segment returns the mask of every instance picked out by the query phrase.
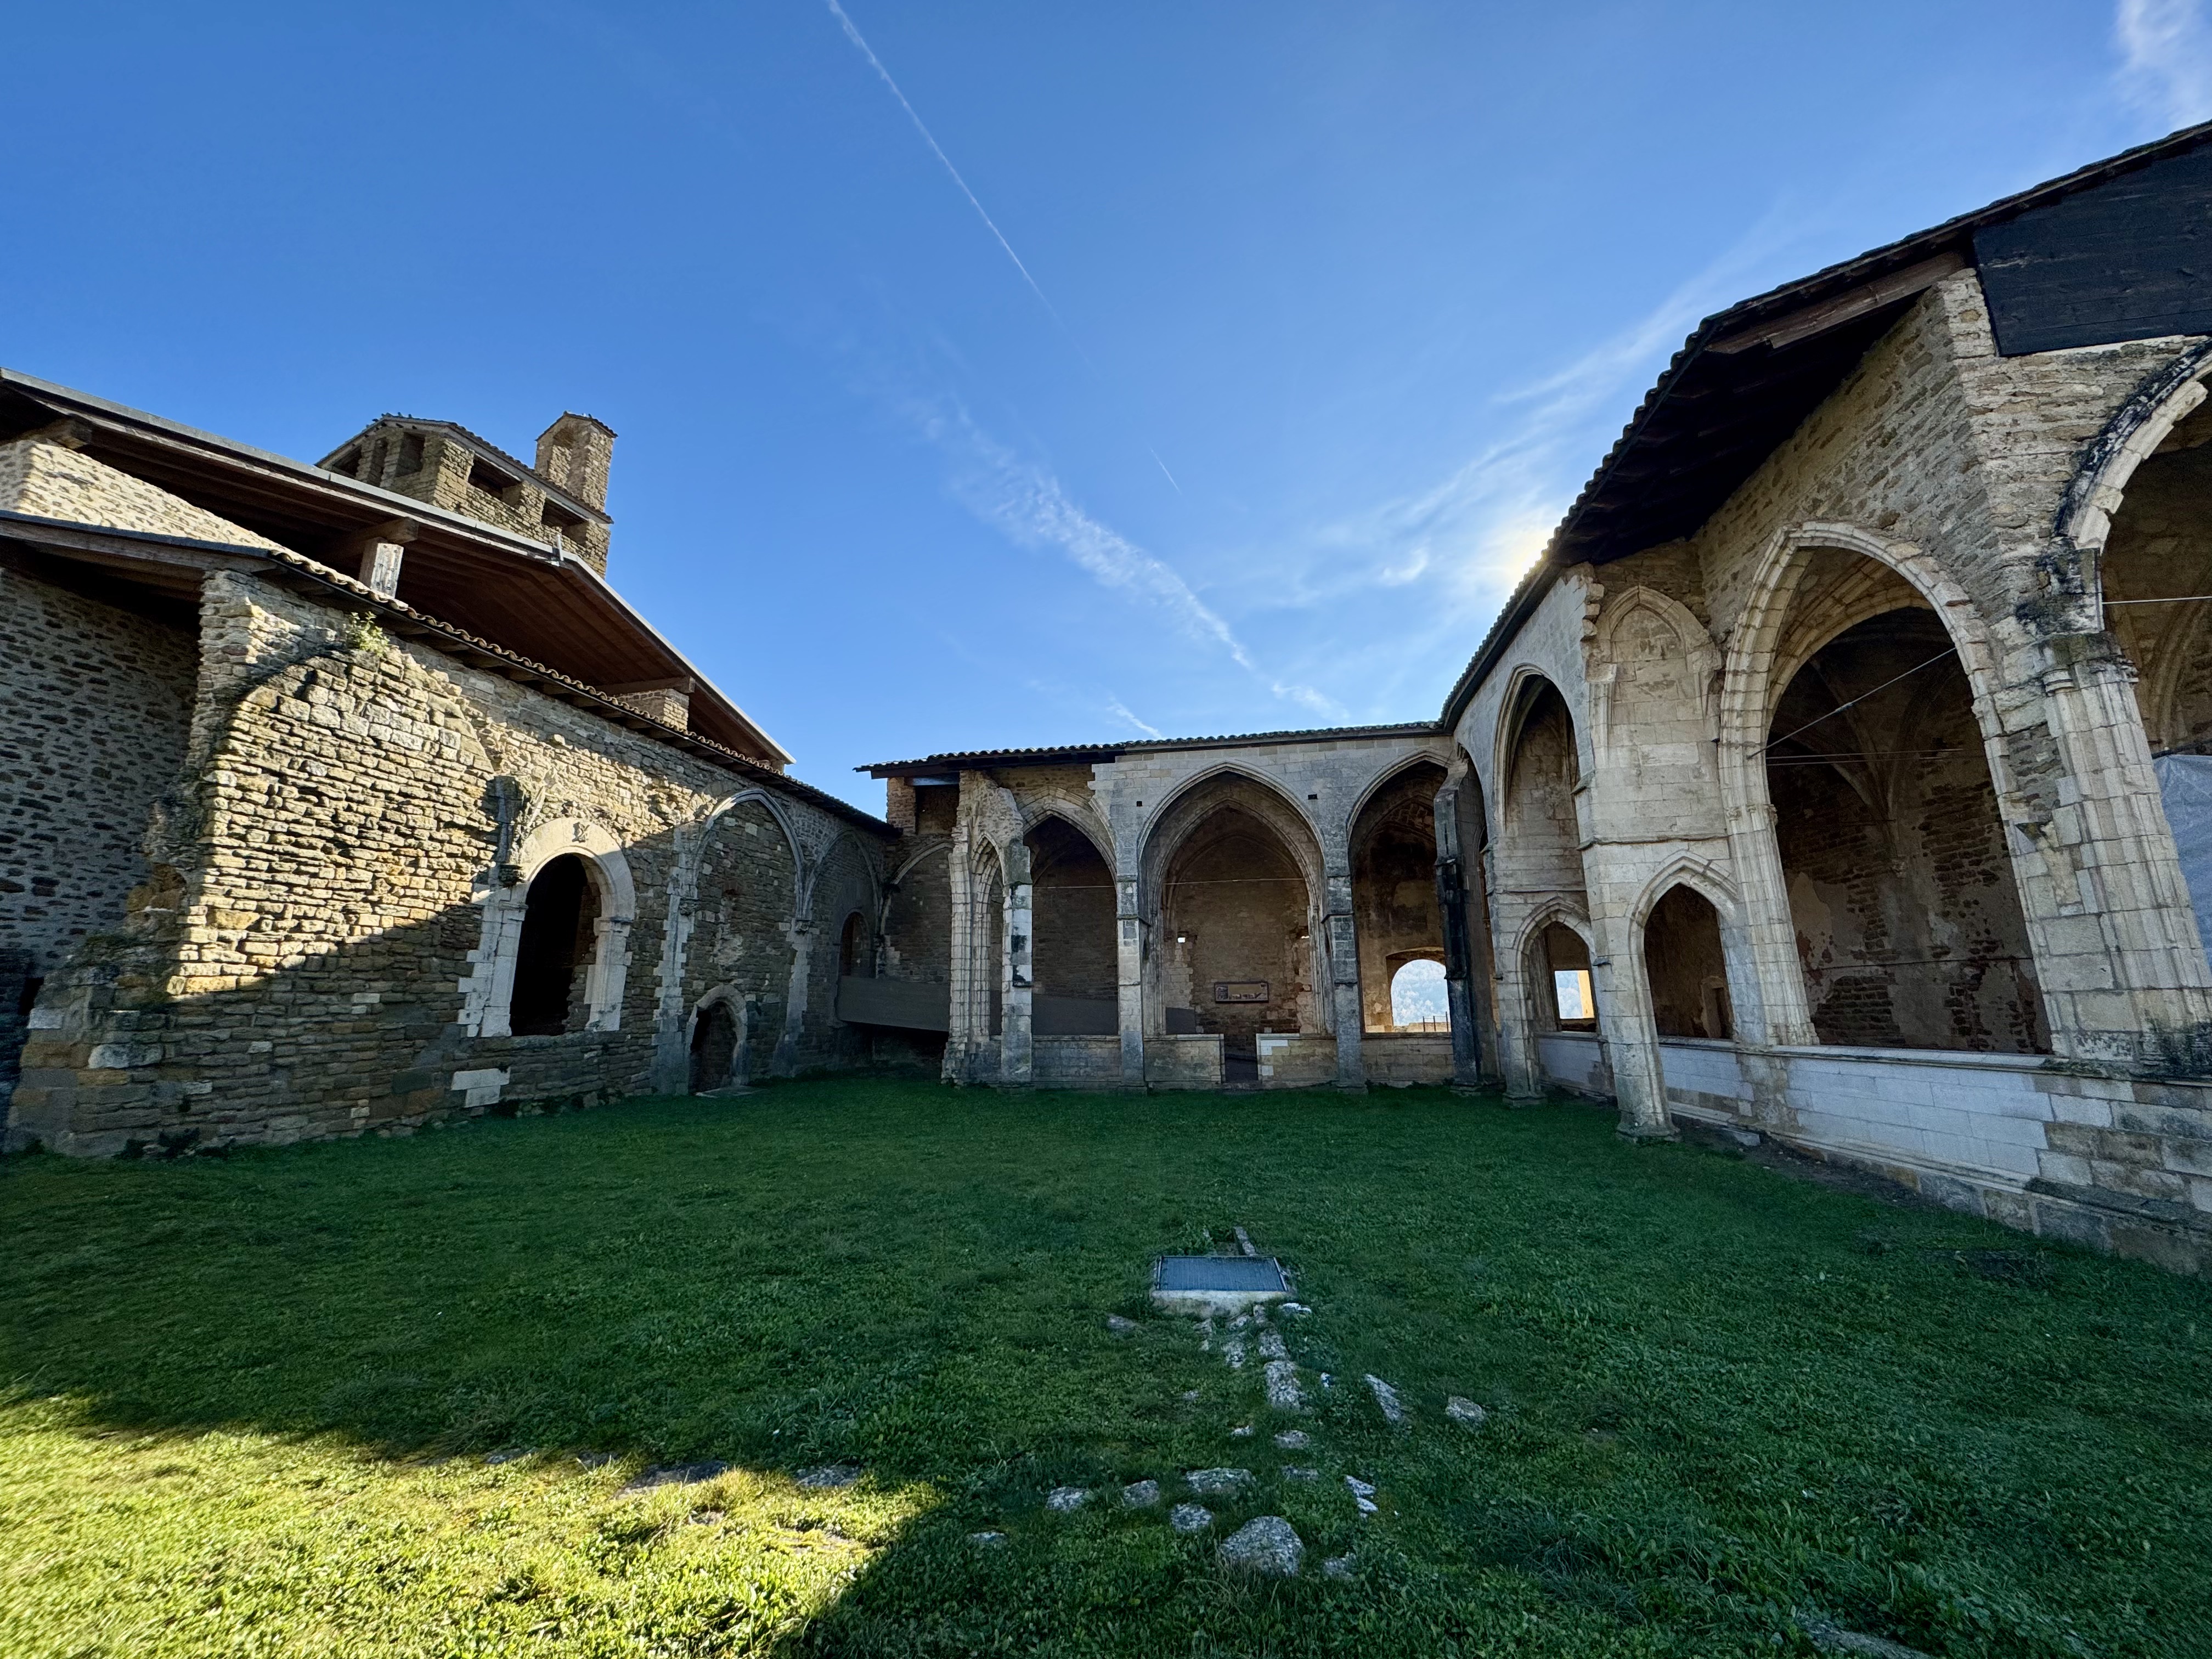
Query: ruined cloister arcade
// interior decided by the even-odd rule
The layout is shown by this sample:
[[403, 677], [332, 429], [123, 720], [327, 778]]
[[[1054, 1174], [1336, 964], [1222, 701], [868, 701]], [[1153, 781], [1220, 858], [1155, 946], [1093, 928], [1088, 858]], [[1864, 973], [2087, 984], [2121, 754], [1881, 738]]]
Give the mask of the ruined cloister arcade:
[[[339, 452], [310, 469], [62, 388], [0, 373], [0, 484], [26, 563], [6, 570], [25, 704], [71, 711], [41, 741], [33, 836], [0, 848], [0, 1071], [11, 1143], [104, 1154], [165, 1135], [208, 1146], [409, 1127], [525, 1100], [727, 1091], [821, 1067], [899, 1065], [958, 1084], [1149, 1089], [1447, 1085], [1525, 1103], [1562, 1091], [1613, 1103], [1635, 1139], [1708, 1124], [1870, 1168], [1984, 1216], [2133, 1249], [2212, 1254], [2212, 287], [2162, 237], [2212, 201], [2212, 133], [2180, 134], [1731, 307], [1699, 324], [1518, 583], [1433, 717], [1385, 725], [941, 754], [866, 768], [886, 785], [881, 818], [785, 775], [788, 757], [597, 579], [585, 583], [467, 477], [497, 460], [529, 499], [564, 488], [443, 423], [406, 517]], [[108, 829], [73, 872], [32, 867], [91, 812]], [[91, 723], [144, 738], [127, 767], [71, 742]], [[590, 442], [602, 488], [612, 433], [573, 415], [547, 435]], [[112, 684], [65, 685], [49, 668], [106, 653]]]

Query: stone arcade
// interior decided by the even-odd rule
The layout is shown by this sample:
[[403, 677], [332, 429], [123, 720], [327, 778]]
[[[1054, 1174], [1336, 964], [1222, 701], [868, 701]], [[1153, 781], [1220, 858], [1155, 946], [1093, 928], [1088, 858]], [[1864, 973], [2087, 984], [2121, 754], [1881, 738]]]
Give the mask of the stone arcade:
[[[786, 757], [607, 587], [609, 429], [563, 415], [526, 466], [453, 423], [387, 416], [309, 467], [13, 374], [0, 380], [0, 660], [11, 708], [0, 831], [0, 1060], [12, 1142], [91, 1153], [400, 1128], [450, 1112], [734, 1084], [763, 1073], [920, 1057], [958, 1083], [1145, 1088], [1451, 1083], [1611, 1097], [1635, 1137], [1695, 1122], [1754, 1130], [2004, 1222], [2201, 1270], [2212, 1257], [2212, 139], [2195, 128], [1742, 303], [1704, 322], [1658, 381], [1432, 720], [1392, 726], [954, 754], [887, 763], [884, 822], [785, 778]], [[1396, 1023], [1395, 980], [1443, 970], [1449, 1030]]]

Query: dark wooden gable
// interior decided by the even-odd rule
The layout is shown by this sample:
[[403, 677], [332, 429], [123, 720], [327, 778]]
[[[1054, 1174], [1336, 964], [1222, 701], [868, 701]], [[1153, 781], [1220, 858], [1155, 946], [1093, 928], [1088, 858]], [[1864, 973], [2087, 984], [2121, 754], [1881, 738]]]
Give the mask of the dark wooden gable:
[[2001, 353], [2008, 356], [2167, 336], [2212, 333], [2212, 147], [2171, 156], [1975, 233], [1975, 253]]

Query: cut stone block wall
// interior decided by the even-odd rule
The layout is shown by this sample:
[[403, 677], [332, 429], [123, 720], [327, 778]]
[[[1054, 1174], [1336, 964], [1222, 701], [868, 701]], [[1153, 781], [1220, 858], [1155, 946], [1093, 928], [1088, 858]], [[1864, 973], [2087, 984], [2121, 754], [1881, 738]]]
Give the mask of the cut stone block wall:
[[1034, 1080], [1038, 1086], [1116, 1088], [1122, 1086], [1119, 1036], [1037, 1036], [1034, 1039]]
[[0, 509], [73, 523], [262, 549], [275, 549], [278, 544], [74, 449], [33, 437], [0, 443]]
[[1453, 1081], [1453, 1049], [1449, 1035], [1368, 1035], [1361, 1044], [1369, 1082], [1395, 1086], [1407, 1085], [1446, 1085]]
[[[1670, 1108], [1684, 1121], [1753, 1128], [1807, 1152], [1874, 1171], [1949, 1206], [2045, 1235], [2142, 1257], [2185, 1272], [2212, 1270], [2212, 1085], [2082, 1077], [2027, 1057], [1844, 1048], [1785, 1048], [1753, 1060], [1726, 1044], [1667, 1042], [1662, 1045]], [[1780, 1088], [1762, 1092], [1753, 1088], [1751, 1068], [1780, 1071]]]
[[1218, 1089], [1223, 1080], [1223, 1038], [1212, 1033], [1150, 1038], [1144, 1046], [1146, 1082], [1153, 1087]]
[[1259, 1081], [1263, 1087], [1297, 1088], [1320, 1086], [1334, 1081], [1338, 1067], [1337, 1046], [1333, 1036], [1260, 1035], [1255, 1040]]
[[[88, 939], [41, 994], [14, 1103], [10, 1136], [74, 1152], [271, 1141], [411, 1127], [446, 1112], [532, 1102], [584, 1103], [647, 1091], [670, 1042], [680, 1066], [689, 1007], [662, 982], [672, 959], [671, 895], [693, 904], [686, 840], [735, 789], [724, 769], [247, 576], [218, 573], [204, 584], [198, 675], [177, 800], [149, 845], [154, 874], [121, 927]], [[498, 929], [515, 893], [495, 872], [496, 779], [510, 780], [519, 804], [520, 858], [581, 852], [618, 877], [601, 901], [600, 1000], [592, 1029], [550, 1037], [496, 1035]], [[740, 892], [734, 961], [709, 970], [674, 951], [684, 991], [714, 971], [764, 980], [763, 996], [787, 999], [776, 1063], [793, 1067], [849, 1059], [834, 1026], [834, 987], [791, 966], [803, 959], [785, 896], [790, 850], [782, 836], [746, 837], [744, 807], [708, 862], [721, 895]], [[844, 827], [810, 804], [787, 799], [782, 816], [820, 861]], [[849, 884], [852, 856], [828, 858], [830, 888]], [[718, 917], [702, 945], [709, 959], [728, 942]], [[787, 1005], [795, 986], [811, 993], [797, 1018]]]
[[145, 844], [155, 808], [176, 787], [185, 750], [197, 664], [196, 620], [189, 611], [156, 617], [93, 596], [80, 576], [66, 587], [23, 559], [0, 562], [0, 1116], [13, 1092], [30, 1003], [40, 982], [54, 974], [89, 937], [122, 924], [130, 895], [149, 882]]

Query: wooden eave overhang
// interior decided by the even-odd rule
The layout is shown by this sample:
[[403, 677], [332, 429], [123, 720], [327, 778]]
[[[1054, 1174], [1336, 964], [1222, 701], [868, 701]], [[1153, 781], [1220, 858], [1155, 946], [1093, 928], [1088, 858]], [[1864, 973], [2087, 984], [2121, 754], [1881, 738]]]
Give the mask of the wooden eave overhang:
[[987, 770], [1039, 766], [1111, 763], [1125, 754], [1189, 751], [1308, 744], [1393, 737], [1431, 737], [1444, 729], [1430, 721], [1376, 726], [1313, 728], [1178, 738], [1149, 738], [1118, 744], [1008, 749], [942, 753], [917, 759], [873, 763], [854, 769], [878, 778], [919, 778], [966, 770]]
[[180, 599], [191, 599], [209, 571], [237, 570], [370, 614], [389, 632], [594, 714], [631, 732], [641, 733], [888, 838], [898, 833], [883, 820], [689, 730], [659, 721], [595, 687], [398, 600], [380, 598], [358, 579], [291, 550], [95, 526], [0, 509], [0, 543], [12, 543], [46, 556], [104, 568], [136, 585]]
[[420, 501], [11, 371], [0, 368], [0, 436], [15, 436], [58, 418], [76, 417], [90, 429], [83, 453], [289, 548], [320, 568], [343, 573], [349, 550], [366, 531], [400, 518], [420, 526], [405, 555], [399, 589], [410, 608], [588, 686], [693, 679], [689, 713], [694, 733], [717, 748], [776, 771], [793, 758], [583, 562], [532, 540]]

